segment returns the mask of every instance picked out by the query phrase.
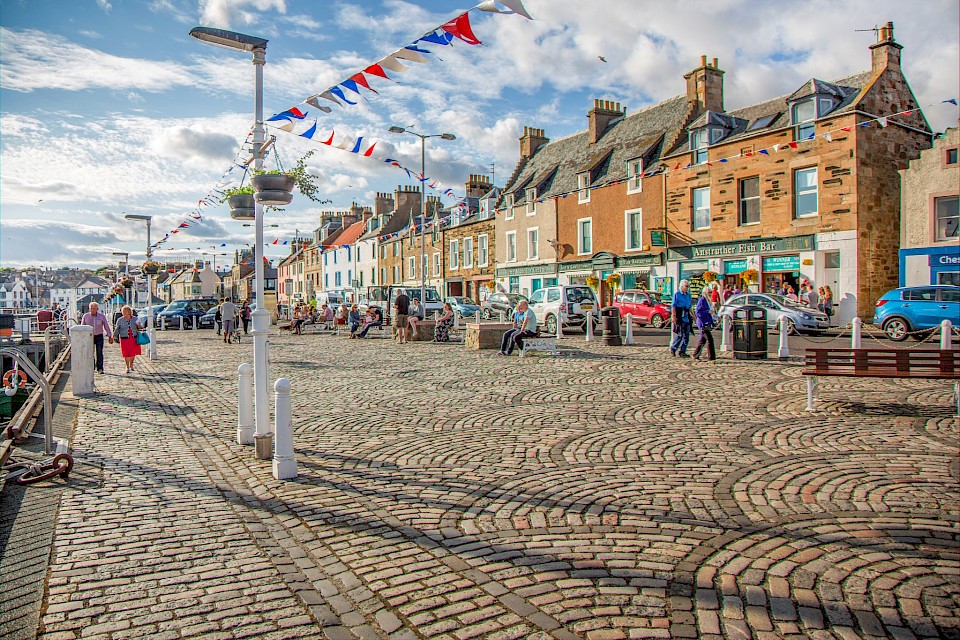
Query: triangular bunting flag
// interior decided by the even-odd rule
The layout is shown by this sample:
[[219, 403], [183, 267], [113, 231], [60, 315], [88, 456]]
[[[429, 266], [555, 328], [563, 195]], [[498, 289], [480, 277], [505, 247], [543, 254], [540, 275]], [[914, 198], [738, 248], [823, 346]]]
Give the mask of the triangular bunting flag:
[[832, 135], [830, 132], [826, 132], [828, 133], [823, 134], [822, 138], [829, 142], [832, 142], [833, 138], [832, 139]]
[[405, 66], [400, 63], [391, 55], [384, 58], [377, 63], [377, 65], [395, 72], [405, 72], [409, 67]]
[[364, 69], [364, 73], [378, 76], [386, 79], [390, 79], [389, 77], [383, 69], [379, 64], [373, 64]]
[[882, 129], [888, 126], [888, 118], [886, 117], [881, 117], [877, 119], [877, 121]]
[[362, 136], [357, 139], [355, 144], [352, 150], [351, 149], [351, 153], [358, 153], [361, 147], [361, 143], [362, 143], [363, 138]]
[[441, 26], [440, 28], [467, 43], [467, 44], [476, 45], [482, 44], [473, 33], [469, 21], [469, 13], [465, 12], [458, 17]]
[[427, 34], [420, 38], [417, 42], [427, 42], [443, 46], [450, 45], [454, 36], [446, 32], [437, 33], [432, 31], [431, 33]]
[[328, 91], [338, 97], [338, 98], [351, 105], [355, 105], [358, 104], [347, 99], [341, 90], [337, 87], [333, 87]]
[[362, 156], [366, 157], [370, 157], [372, 154], [377, 143], [375, 141]]
[[332, 108], [320, 104], [318, 98], [320, 96], [311, 96], [305, 100], [306, 103], [311, 105], [325, 113], [332, 113]]
[[332, 92], [328, 90], [321, 93], [316, 96], [316, 97], [325, 99], [335, 103], [339, 106], [343, 106], [338, 99], [334, 96]]
[[332, 143], [334, 139], [335, 131], [332, 131], [328, 140], [324, 141], [323, 144], [328, 145], [332, 145]]
[[851, 132], [853, 129], [853, 127], [841, 127], [841, 130], [847, 132]]
[[796, 141], [792, 141], [790, 142], [789, 142], [787, 146], [788, 146], [792, 149], [796, 149], [798, 148], [798, 144]]
[[374, 92], [374, 93], [378, 93], [371, 87], [366, 79], [362, 73], [358, 73], [353, 76], [351, 76], [350, 80], [367, 89]]
[[429, 63], [429, 60], [420, 54], [407, 48], [403, 48], [393, 53], [392, 56], [397, 59], [401, 59], [423, 64]]
[[299, 135], [308, 139], [312, 139], [312, 138], [315, 133], [317, 129], [317, 122], [316, 119], [312, 126], [306, 131]]

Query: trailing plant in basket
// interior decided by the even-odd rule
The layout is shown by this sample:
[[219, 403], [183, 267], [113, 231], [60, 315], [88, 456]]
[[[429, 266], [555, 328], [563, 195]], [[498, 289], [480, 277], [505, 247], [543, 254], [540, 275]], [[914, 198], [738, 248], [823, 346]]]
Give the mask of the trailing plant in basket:
[[245, 185], [247, 186], [231, 187], [225, 190], [224, 190], [221, 202], [225, 202], [230, 197], [238, 195], [253, 195], [254, 191], [252, 185]]
[[[278, 169], [272, 170], [255, 170], [253, 175], [275, 175], [284, 174], [293, 179], [296, 189], [303, 195], [316, 202], [320, 201], [318, 195], [319, 187], [316, 182], [318, 178], [308, 172], [306, 165], [306, 161], [314, 154], [315, 150], [310, 150], [298, 160], [294, 168], [284, 171]], [[251, 186], [249, 193], [254, 193]]]

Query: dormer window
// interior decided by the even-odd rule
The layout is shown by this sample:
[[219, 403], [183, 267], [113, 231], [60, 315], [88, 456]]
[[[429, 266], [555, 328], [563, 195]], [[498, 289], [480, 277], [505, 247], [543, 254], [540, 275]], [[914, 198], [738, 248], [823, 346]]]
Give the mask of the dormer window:
[[537, 188], [529, 188], [525, 190], [526, 206], [526, 211], [527, 215], [535, 215], [536, 211], [536, 206]]
[[635, 159], [627, 162], [627, 175], [628, 179], [627, 186], [627, 193], [638, 193], [642, 191], [643, 163], [642, 159]]
[[591, 180], [589, 172], [578, 174], [578, 203], [586, 203], [590, 202], [590, 184]]
[[710, 126], [696, 128], [690, 132], [690, 146], [693, 156], [693, 160], [692, 164], [702, 164], [708, 161], [708, 147], [720, 141], [724, 136], [725, 131], [722, 127], [716, 126]]
[[514, 215], [513, 211], [514, 205], [514, 194], [511, 193], [504, 196], [505, 214], [505, 219], [513, 219]]
[[791, 109], [791, 121], [795, 128], [795, 140], [805, 140], [811, 138], [815, 132], [815, 126], [816, 112], [814, 99], [808, 99], [793, 105]]

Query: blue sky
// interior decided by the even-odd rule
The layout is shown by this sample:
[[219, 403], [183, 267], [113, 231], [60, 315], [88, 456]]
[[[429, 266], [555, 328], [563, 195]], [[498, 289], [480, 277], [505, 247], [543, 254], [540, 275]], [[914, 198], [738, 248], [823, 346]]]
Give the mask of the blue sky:
[[[143, 229], [123, 222], [123, 213], [151, 214], [160, 235], [184, 220], [228, 168], [253, 119], [253, 74], [249, 56], [196, 42], [187, 33], [195, 25], [216, 26], [268, 38], [264, 114], [280, 112], [339, 82], [473, 6], [448, 0], [386, 1], [228, 0], [0, 0], [0, 266], [97, 266], [113, 261], [112, 252], [123, 251], [142, 261], [145, 244]], [[430, 141], [426, 174], [460, 190], [468, 174], [495, 171], [500, 186], [516, 164], [522, 126], [542, 127], [553, 140], [586, 128], [586, 113], [594, 98], [615, 99], [632, 111], [684, 92], [683, 74], [696, 66], [702, 54], [718, 58], [725, 75], [725, 103], [729, 110], [792, 92], [811, 76], [830, 81], [870, 68], [871, 27], [893, 20], [906, 75], [935, 130], [957, 125], [957, 110], [939, 102], [958, 95], [958, 3], [954, 0], [810, 0], [679, 0], [667, 3], [651, 0], [523, 0], [533, 19], [471, 11], [471, 24], [483, 47], [456, 42], [429, 64], [414, 64], [394, 82], [374, 77], [362, 103], [321, 115], [318, 130], [378, 141], [377, 151], [419, 167], [419, 140], [386, 132], [392, 123], [427, 133], [453, 132], [455, 142]], [[300, 197], [284, 212], [269, 214], [267, 241], [315, 228], [321, 210], [372, 203], [372, 194], [410, 183], [403, 172], [381, 163], [280, 132], [275, 132], [281, 161], [287, 167], [306, 151], [317, 149], [309, 164], [330, 204], [322, 206]], [[202, 209], [203, 219], [157, 254], [186, 257], [225, 242], [230, 250], [252, 241], [252, 230], [230, 220], [226, 205]], [[265, 253], [276, 258], [285, 250], [270, 245]]]

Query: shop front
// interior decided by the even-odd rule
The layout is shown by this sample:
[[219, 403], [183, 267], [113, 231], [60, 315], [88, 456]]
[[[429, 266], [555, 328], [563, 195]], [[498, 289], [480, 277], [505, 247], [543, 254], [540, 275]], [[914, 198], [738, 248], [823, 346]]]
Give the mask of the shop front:
[[946, 246], [903, 249], [899, 251], [900, 262], [899, 269], [899, 280], [900, 286], [952, 285], [960, 286], [960, 244], [952, 242]]
[[527, 265], [512, 267], [496, 268], [496, 276], [497, 288], [507, 292], [518, 293], [528, 297], [537, 289], [556, 284], [558, 280], [558, 266], [555, 262], [545, 264]]
[[650, 290], [653, 283], [652, 269], [661, 266], [663, 261], [662, 252], [652, 255], [616, 257], [616, 272], [621, 275], [621, 289], [625, 290], [632, 289]]

